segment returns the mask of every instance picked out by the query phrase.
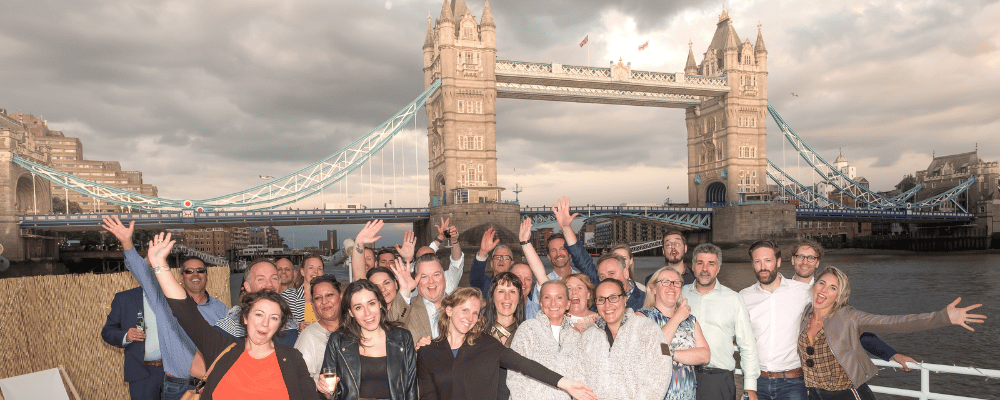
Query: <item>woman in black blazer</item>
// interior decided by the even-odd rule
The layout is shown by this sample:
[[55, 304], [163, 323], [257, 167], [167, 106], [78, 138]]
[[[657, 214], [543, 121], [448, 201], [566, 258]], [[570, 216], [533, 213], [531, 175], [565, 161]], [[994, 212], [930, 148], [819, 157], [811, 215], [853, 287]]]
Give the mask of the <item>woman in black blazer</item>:
[[339, 330], [331, 333], [323, 366], [335, 370], [338, 379], [334, 387], [327, 386], [325, 379], [319, 379], [316, 384], [318, 391], [327, 394], [333, 394], [332, 399], [341, 400], [376, 399], [417, 400], [415, 347], [410, 333], [397, 323], [387, 320], [387, 306], [379, 288], [366, 278], [348, 284], [342, 297], [342, 316], [344, 320]]
[[501, 367], [519, 372], [566, 391], [573, 397], [580, 400], [597, 400], [593, 391], [584, 384], [562, 376], [506, 347], [491, 336], [482, 334], [485, 327], [484, 320], [479, 318], [483, 297], [478, 289], [465, 287], [458, 289], [443, 300], [438, 319], [438, 337], [429, 344], [418, 349], [418, 378], [421, 400], [437, 400], [496, 399], [499, 383], [499, 371]]

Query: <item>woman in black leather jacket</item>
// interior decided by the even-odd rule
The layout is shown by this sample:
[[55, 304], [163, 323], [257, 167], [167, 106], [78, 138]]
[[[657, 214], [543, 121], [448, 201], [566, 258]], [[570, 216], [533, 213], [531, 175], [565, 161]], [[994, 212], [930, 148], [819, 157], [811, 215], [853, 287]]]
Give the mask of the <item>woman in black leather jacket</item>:
[[338, 380], [334, 387], [328, 387], [323, 379], [317, 380], [317, 389], [324, 394], [333, 393], [332, 399], [343, 400], [374, 399], [417, 400], [416, 363], [415, 349], [411, 333], [386, 318], [387, 309], [385, 301], [378, 286], [363, 278], [348, 285], [342, 297], [342, 327], [330, 335], [323, 367], [333, 368], [337, 375]]

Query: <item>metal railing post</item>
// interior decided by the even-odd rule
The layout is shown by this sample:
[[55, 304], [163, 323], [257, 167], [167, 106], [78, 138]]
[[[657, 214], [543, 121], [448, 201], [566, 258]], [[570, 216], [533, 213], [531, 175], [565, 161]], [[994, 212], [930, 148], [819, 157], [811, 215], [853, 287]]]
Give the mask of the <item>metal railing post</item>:
[[930, 371], [927, 369], [920, 369], [921, 379], [921, 395], [920, 400], [928, 400], [930, 393], [930, 386], [929, 381]]

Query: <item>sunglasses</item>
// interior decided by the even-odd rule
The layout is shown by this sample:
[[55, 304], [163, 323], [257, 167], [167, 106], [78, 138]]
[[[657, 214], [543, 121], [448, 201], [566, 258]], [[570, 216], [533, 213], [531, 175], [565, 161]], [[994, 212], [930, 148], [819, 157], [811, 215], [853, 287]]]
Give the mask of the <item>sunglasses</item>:
[[[810, 346], [806, 347], [806, 354], [810, 356], [814, 355], [815, 351], [814, 347], [813, 346]], [[810, 368], [814, 367], [814, 362], [811, 358], [806, 360], [806, 366]]]
[[207, 273], [207, 269], [205, 268], [199, 268], [195, 269], [184, 269], [183, 272], [186, 275], [188, 275], [196, 273], [203, 274]]

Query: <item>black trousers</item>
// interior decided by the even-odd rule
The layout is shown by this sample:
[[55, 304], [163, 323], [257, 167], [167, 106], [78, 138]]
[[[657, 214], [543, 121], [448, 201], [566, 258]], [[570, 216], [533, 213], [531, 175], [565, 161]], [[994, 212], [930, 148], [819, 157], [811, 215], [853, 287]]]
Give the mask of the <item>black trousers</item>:
[[712, 370], [696, 371], [697, 388], [696, 393], [697, 400], [736, 400], [736, 391], [733, 371], [710, 369]]
[[829, 391], [817, 388], [807, 388], [809, 400], [877, 400], [874, 394], [867, 384], [863, 384], [857, 389], [853, 389], [837, 391]]

